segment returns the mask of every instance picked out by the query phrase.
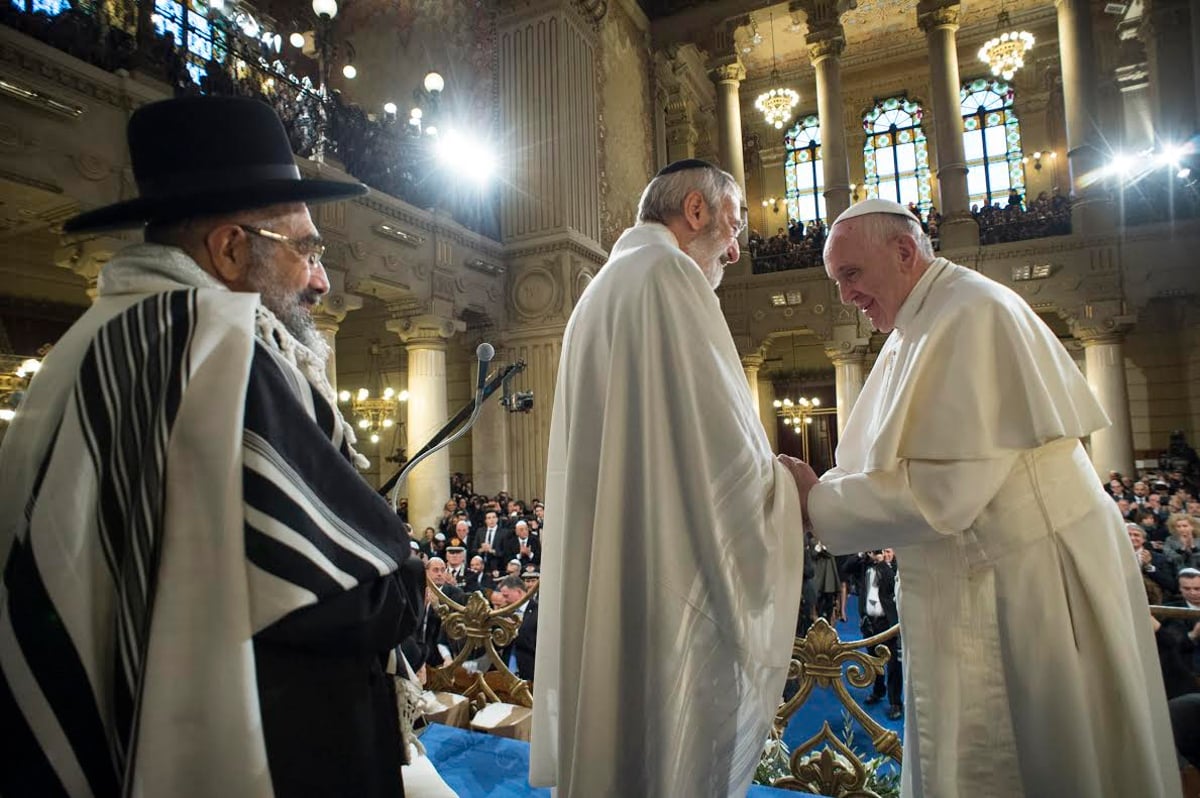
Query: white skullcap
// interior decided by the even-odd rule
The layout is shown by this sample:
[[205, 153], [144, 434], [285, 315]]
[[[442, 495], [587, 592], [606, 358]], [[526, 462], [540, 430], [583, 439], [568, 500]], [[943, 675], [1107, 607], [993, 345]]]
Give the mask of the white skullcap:
[[918, 221], [911, 211], [903, 205], [890, 200], [875, 198], [869, 198], [852, 205], [835, 219], [833, 225], [846, 220], [870, 214], [887, 214], [900, 215]]

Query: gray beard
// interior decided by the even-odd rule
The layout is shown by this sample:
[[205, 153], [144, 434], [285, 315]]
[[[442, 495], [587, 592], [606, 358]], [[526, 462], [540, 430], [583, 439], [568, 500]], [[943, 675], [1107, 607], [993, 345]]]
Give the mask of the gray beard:
[[684, 250], [697, 264], [712, 288], [716, 290], [719, 286], [723, 277], [725, 266], [723, 259], [724, 251], [723, 243], [714, 220], [706, 227], [700, 233]]
[[328, 357], [328, 346], [317, 329], [311, 315], [304, 306], [304, 299], [318, 299], [307, 289], [297, 293], [290, 293], [282, 289], [274, 279], [267, 263], [256, 259], [249, 271], [247, 281], [253, 289], [259, 293], [264, 307], [273, 313], [296, 340], [315, 354], [321, 362], [323, 369]]

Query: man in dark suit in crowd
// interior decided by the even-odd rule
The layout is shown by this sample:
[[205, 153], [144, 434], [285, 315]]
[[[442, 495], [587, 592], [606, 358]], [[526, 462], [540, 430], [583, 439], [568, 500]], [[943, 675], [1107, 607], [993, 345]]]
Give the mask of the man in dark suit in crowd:
[[[417, 670], [423, 664], [442, 666], [445, 661], [443, 654], [439, 648], [439, 643], [450, 648], [450, 641], [442, 633], [441, 619], [436, 611], [437, 602], [432, 590], [427, 587], [425, 606], [418, 629], [419, 640], [423, 657], [422, 661], [409, 663]], [[466, 595], [454, 582], [447, 569], [445, 562], [440, 557], [432, 557], [427, 563], [426, 570], [429, 580], [441, 590], [446, 597], [460, 604], [466, 604]]]
[[[532, 682], [534, 678], [538, 609], [538, 595], [534, 594], [527, 603], [520, 628], [516, 637], [514, 646], [517, 669], [517, 675], [521, 678]], [[526, 592], [534, 589], [539, 581], [539, 573], [535, 571], [528, 571], [522, 574], [522, 578]]]
[[[895, 595], [897, 572], [893, 549], [884, 549], [863, 554], [846, 568], [847, 576], [857, 577], [860, 624], [864, 638], [881, 633], [899, 622]], [[887, 696], [889, 703], [887, 718], [894, 720], [903, 717], [902, 696], [902, 670], [900, 660], [900, 643], [898, 635], [885, 642], [891, 655], [886, 667], [886, 677], [882, 674], [876, 677], [872, 693], [864, 702], [869, 705], [877, 703]]]
[[485, 514], [484, 523], [480, 528], [473, 530], [469, 548], [471, 553], [484, 557], [485, 571], [495, 577], [499, 575], [505, 560], [501, 546], [504, 529], [500, 526], [498, 513], [494, 510], [488, 510]]
[[540, 555], [541, 549], [540, 540], [531, 534], [527, 522], [523, 520], [517, 521], [511, 534], [502, 537], [502, 553], [506, 561], [516, 560], [520, 561], [520, 569], [522, 573], [531, 567], [538, 567], [540, 563]]

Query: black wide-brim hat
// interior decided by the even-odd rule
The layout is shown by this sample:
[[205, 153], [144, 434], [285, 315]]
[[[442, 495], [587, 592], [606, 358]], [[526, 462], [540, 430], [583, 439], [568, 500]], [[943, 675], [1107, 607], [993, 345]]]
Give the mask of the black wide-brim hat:
[[302, 179], [282, 123], [272, 107], [256, 99], [206, 96], [171, 99], [142, 106], [131, 116], [126, 134], [139, 197], [83, 213], [65, 222], [64, 232], [72, 233], [118, 229], [295, 202], [317, 204], [366, 194], [367, 186], [354, 182]]

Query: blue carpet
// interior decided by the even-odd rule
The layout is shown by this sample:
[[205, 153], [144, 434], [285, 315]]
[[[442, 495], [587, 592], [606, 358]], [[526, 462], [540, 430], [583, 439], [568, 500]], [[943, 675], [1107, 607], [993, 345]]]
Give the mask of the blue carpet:
[[[421, 738], [429, 757], [446, 783], [462, 798], [550, 798], [550, 789], [530, 787], [528, 783], [529, 747], [527, 743], [437, 724], [433, 724], [423, 731]], [[807, 794], [753, 785], [748, 793], [748, 798], [820, 798]]]

